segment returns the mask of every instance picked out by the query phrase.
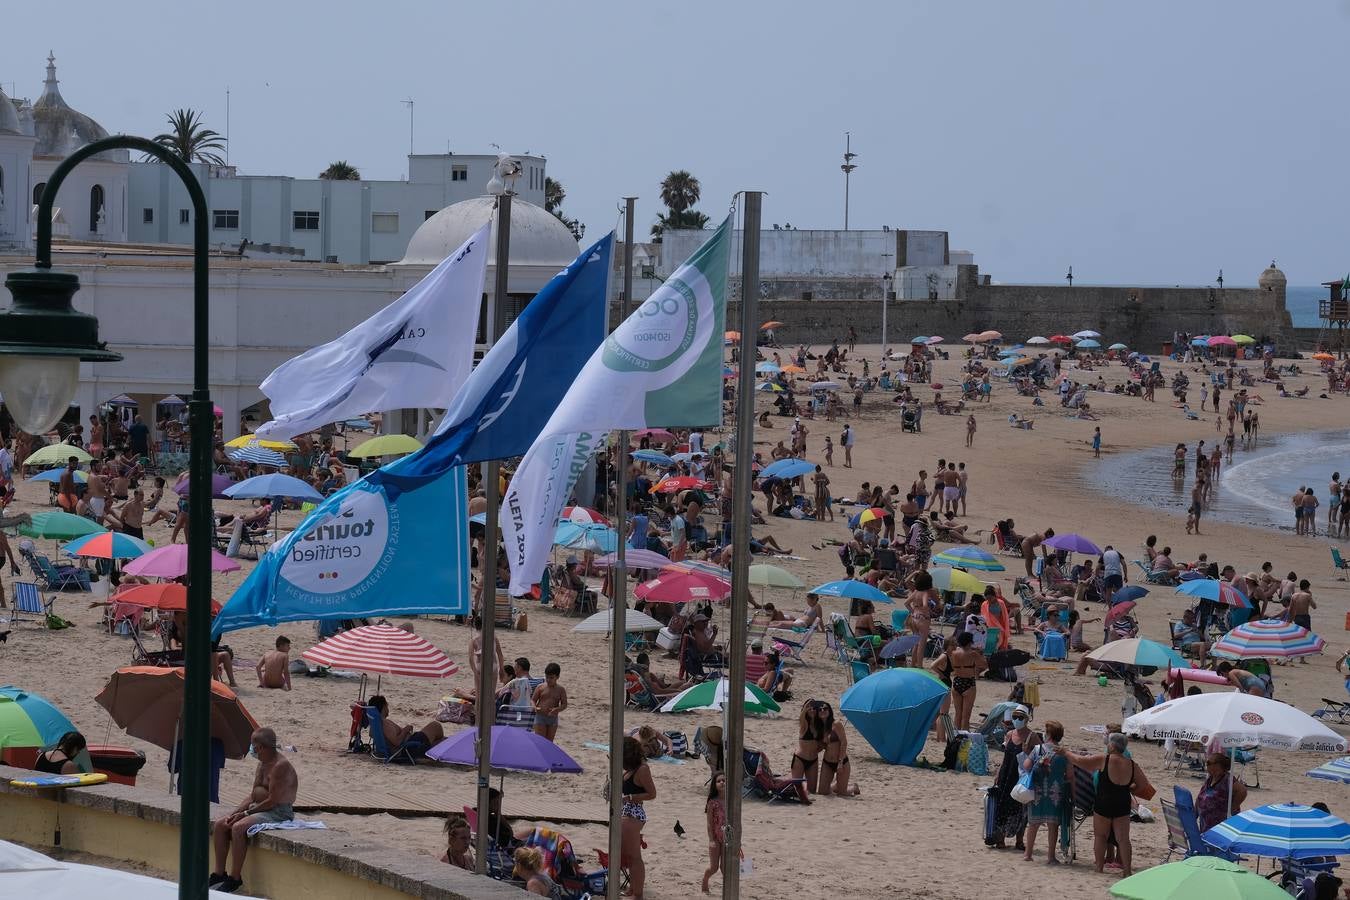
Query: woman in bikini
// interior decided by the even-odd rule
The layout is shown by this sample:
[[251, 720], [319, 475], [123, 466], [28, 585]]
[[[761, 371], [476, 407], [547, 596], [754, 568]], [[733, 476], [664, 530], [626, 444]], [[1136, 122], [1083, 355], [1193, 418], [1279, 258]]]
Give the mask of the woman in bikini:
[[861, 792], [856, 784], [851, 783], [851, 766], [848, 754], [848, 741], [846, 729], [843, 721], [835, 721], [832, 707], [828, 703], [820, 702], [821, 720], [824, 727], [824, 752], [821, 760], [822, 774], [820, 792], [827, 794], [833, 793], [839, 796], [856, 796]]
[[818, 762], [825, 736], [825, 725], [823, 717], [823, 703], [811, 699], [804, 703], [799, 716], [799, 737], [798, 750], [792, 757], [791, 770], [793, 778], [805, 778], [807, 790], [812, 794], [819, 793], [821, 788], [828, 790], [828, 784], [820, 785]]
[[950, 653], [950, 664], [952, 681], [951, 690], [955, 729], [968, 731], [977, 691], [977, 679], [988, 667], [988, 663], [982, 651], [974, 647], [974, 636], [968, 631], [964, 631], [956, 638], [956, 649]]
[[644, 803], [656, 797], [654, 782], [641, 745], [635, 737], [625, 737], [623, 744], [623, 764], [621, 828], [622, 836], [621, 867], [625, 864], [629, 872], [631, 897], [642, 899], [645, 882], [645, 864], [642, 857], [642, 830], [647, 820]]
[[921, 638], [912, 651], [911, 666], [915, 668], [921, 667], [931, 626], [931, 618], [937, 607], [936, 592], [933, 588], [932, 576], [924, 569], [914, 573], [910, 578], [912, 590], [906, 601], [906, 608], [910, 613], [907, 622], [909, 629]]

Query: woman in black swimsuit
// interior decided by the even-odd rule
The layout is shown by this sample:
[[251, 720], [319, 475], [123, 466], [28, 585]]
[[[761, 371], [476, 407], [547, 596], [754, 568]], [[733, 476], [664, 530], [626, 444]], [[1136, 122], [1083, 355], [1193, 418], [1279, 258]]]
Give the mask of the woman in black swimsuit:
[[1115, 835], [1123, 877], [1128, 877], [1132, 872], [1132, 850], [1130, 840], [1131, 795], [1147, 799], [1153, 797], [1154, 789], [1143, 772], [1127, 754], [1128, 740], [1124, 734], [1113, 733], [1108, 737], [1106, 753], [1085, 755], [1062, 751], [1073, 765], [1086, 770], [1098, 773], [1094, 809], [1094, 864], [1097, 872], [1103, 872], [1109, 833]]
[[976, 695], [977, 679], [989, 666], [982, 652], [974, 647], [974, 635], [968, 631], [963, 631], [956, 637], [956, 649], [948, 653], [951, 676], [951, 696], [954, 715], [954, 725], [957, 730], [969, 730]]
[[56, 747], [41, 754], [38, 758], [33, 767], [37, 771], [49, 774], [79, 774], [82, 770], [75, 760], [76, 756], [86, 749], [86, 740], [79, 732], [73, 731], [65, 734], [61, 737]]
[[[827, 705], [812, 699], [804, 702], [799, 718], [799, 738], [798, 751], [792, 756], [791, 771], [793, 778], [804, 778], [807, 790], [813, 794], [820, 792], [818, 763], [825, 736], [824, 708]], [[828, 782], [824, 787], [828, 790]]]
[[820, 792], [826, 794], [833, 793], [839, 796], [856, 796], [861, 792], [856, 784], [851, 783], [851, 766], [848, 754], [847, 733], [843, 721], [836, 721], [831, 706], [827, 703], [821, 702], [822, 722], [824, 726], [824, 750], [821, 762], [822, 772]]

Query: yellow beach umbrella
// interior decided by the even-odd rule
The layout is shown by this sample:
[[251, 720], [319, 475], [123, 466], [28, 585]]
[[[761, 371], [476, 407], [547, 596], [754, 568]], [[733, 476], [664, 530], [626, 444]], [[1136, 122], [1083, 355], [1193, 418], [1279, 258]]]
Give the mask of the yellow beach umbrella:
[[65, 464], [72, 455], [84, 463], [92, 462], [93, 457], [80, 447], [63, 443], [55, 443], [42, 447], [23, 461], [23, 465], [48, 465]]
[[423, 445], [413, 437], [403, 434], [392, 434], [376, 437], [366, 441], [350, 452], [349, 456], [363, 458], [409, 454], [421, 449]]
[[298, 446], [290, 440], [280, 441], [258, 438], [252, 434], [243, 434], [225, 443], [225, 447], [235, 449], [251, 445], [277, 451], [297, 450]]
[[937, 566], [927, 570], [933, 579], [934, 587], [942, 591], [961, 592], [974, 595], [982, 595], [985, 588], [985, 583], [963, 571], [947, 567]]
[[1231, 336], [1234, 342], [1241, 345], [1247, 345], [1255, 343], [1256, 339], [1250, 335], [1242, 334], [1236, 334]]

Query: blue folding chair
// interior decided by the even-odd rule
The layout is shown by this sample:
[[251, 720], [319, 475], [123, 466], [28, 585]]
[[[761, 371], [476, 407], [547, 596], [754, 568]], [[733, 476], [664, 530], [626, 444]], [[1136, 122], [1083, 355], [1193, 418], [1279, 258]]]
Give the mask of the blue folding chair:
[[1174, 795], [1177, 816], [1186, 836], [1187, 848], [1186, 857], [1202, 855], [1213, 856], [1233, 862], [1238, 862], [1242, 858], [1235, 854], [1221, 850], [1204, 842], [1199, 828], [1197, 813], [1195, 809], [1193, 796], [1190, 791], [1178, 785], [1174, 785]]
[[384, 722], [380, 711], [372, 706], [365, 706], [364, 710], [369, 724], [373, 756], [385, 763], [396, 762], [405, 762], [416, 766], [416, 759], [409, 747], [404, 744], [395, 749], [391, 750], [384, 731]]
[[52, 606], [55, 600], [44, 600], [36, 584], [24, 582], [14, 582], [14, 602], [11, 620], [16, 623], [21, 621], [21, 614], [31, 614], [45, 623], [46, 617], [52, 613]]

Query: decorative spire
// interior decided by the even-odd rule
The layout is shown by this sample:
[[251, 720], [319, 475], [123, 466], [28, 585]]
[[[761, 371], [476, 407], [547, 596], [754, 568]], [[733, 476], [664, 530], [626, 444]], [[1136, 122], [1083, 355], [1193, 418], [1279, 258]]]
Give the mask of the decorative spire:
[[59, 91], [54, 54], [50, 51], [47, 59], [46, 76], [43, 92], [38, 102], [42, 103], [46, 101], [45, 105], [66, 105]]

